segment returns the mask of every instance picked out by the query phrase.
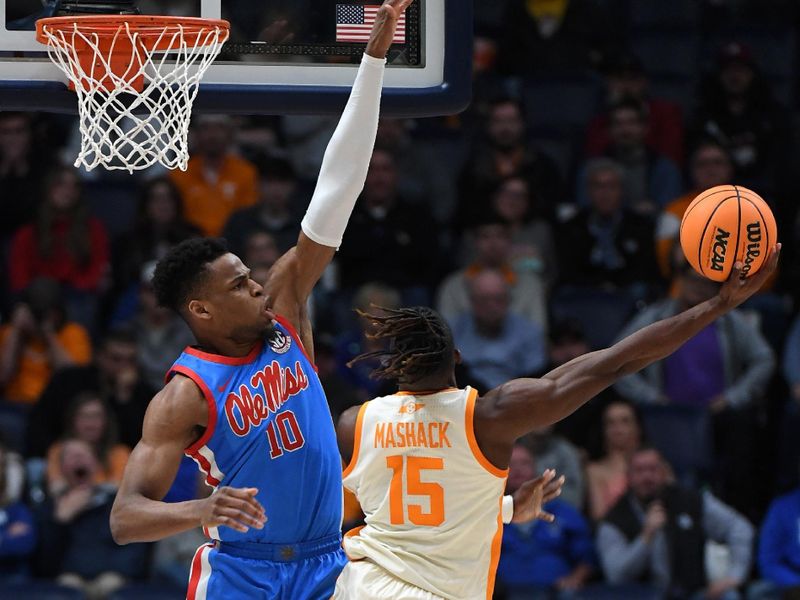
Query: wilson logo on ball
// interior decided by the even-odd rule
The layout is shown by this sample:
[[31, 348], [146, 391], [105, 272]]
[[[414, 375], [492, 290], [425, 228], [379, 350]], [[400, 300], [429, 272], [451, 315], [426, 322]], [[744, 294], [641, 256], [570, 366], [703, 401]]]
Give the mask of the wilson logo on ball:
[[762, 228], [760, 222], [755, 222], [747, 225], [747, 237], [748, 243], [746, 251], [745, 264], [742, 271], [745, 274], [749, 273], [755, 260], [761, 255]]
[[728, 239], [731, 233], [719, 228], [718, 228], [715, 237], [715, 241], [712, 247], [711, 270], [716, 271], [723, 271], [728, 247]]

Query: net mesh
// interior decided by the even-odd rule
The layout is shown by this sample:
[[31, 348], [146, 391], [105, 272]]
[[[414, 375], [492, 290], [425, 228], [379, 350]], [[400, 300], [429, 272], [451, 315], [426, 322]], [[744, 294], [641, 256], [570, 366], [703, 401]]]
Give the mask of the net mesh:
[[219, 53], [228, 36], [228, 29], [218, 24], [188, 28], [179, 23], [147, 28], [135, 27], [124, 21], [99, 31], [81, 27], [78, 19], [69, 27], [42, 27], [41, 31], [51, 59], [69, 79], [77, 94], [81, 140], [80, 153], [74, 164], [90, 171], [98, 166], [111, 170], [141, 171], [158, 163], [167, 168], [186, 170], [189, 157], [187, 139], [192, 107], [203, 75]]

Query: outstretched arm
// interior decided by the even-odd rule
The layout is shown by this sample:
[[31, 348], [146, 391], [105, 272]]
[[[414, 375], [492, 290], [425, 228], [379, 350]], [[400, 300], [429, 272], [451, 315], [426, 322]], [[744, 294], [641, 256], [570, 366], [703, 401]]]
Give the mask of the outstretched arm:
[[250, 527], [262, 528], [265, 519], [263, 508], [255, 498], [256, 489], [221, 488], [208, 498], [176, 503], [166, 503], [161, 501], [173, 482], [185, 448], [196, 440], [198, 427], [207, 423], [207, 403], [193, 381], [177, 375], [150, 403], [145, 417], [142, 438], [131, 454], [112, 510], [110, 524], [114, 540], [120, 544], [155, 541], [196, 527], [225, 525], [244, 532]]
[[536, 428], [552, 424], [564, 418], [622, 377], [636, 372], [653, 363], [665, 358], [721, 315], [733, 309], [759, 290], [777, 266], [780, 249], [778, 244], [773, 250], [765, 267], [755, 275], [746, 279], [741, 278], [741, 263], [735, 267], [730, 278], [715, 297], [671, 318], [657, 322], [636, 332], [609, 348], [583, 355], [548, 373], [541, 379], [521, 379], [512, 381], [491, 391], [476, 404], [475, 421], [476, 435], [482, 450], [499, 466], [508, 458], [507, 452], [514, 440]]
[[[399, 17], [414, 0], [385, 0], [379, 11], [348, 102], [338, 125], [326, 150], [315, 191], [302, 224], [302, 229], [296, 247], [282, 259], [282, 267], [290, 269], [296, 297], [293, 301], [304, 303], [340, 245], [348, 220], [364, 185], [376, 138], [386, 55], [391, 45]], [[290, 312], [278, 306], [277, 310], [285, 314]]]

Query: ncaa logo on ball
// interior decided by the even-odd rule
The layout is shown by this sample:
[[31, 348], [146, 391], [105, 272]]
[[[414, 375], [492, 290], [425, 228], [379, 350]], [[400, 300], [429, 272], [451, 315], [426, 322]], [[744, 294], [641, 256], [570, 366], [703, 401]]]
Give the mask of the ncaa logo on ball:
[[282, 332], [276, 329], [268, 342], [273, 351], [278, 354], [284, 354], [290, 350], [292, 340]]
[[723, 271], [723, 268], [728, 247], [728, 238], [730, 237], [730, 233], [722, 229], [718, 228], [712, 248], [711, 267], [710, 265], [711, 270], [718, 271]]

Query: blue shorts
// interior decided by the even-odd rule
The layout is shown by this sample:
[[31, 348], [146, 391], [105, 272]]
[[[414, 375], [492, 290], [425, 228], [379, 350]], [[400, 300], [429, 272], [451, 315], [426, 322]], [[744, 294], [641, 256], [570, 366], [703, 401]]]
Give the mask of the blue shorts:
[[216, 542], [205, 544], [198, 549], [192, 563], [186, 600], [329, 600], [333, 595], [337, 578], [348, 561], [341, 547], [341, 537], [337, 534], [320, 540], [291, 545], [268, 544], [248, 542]]

